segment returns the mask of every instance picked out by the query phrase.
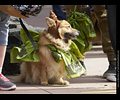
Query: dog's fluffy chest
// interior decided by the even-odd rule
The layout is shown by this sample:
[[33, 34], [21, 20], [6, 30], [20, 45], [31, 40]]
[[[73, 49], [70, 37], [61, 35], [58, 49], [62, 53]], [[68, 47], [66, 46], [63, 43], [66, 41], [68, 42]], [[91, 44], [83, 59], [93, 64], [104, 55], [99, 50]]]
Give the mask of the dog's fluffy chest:
[[[58, 76], [56, 75], [61, 76], [57, 74], [60, 73], [62, 73], [60, 74], [64, 76], [64, 65], [63, 61], [58, 62], [60, 63], [55, 63], [50, 65], [52, 66], [48, 67], [47, 68], [47, 76], [48, 80], [54, 79], [54, 77], [56, 77]], [[52, 63], [53, 63], [53, 62], [52, 61]]]
[[[40, 66], [41, 69], [41, 66], [42, 65], [43, 65], [45, 66], [43, 66], [45, 70], [46, 68], [47, 79], [49, 79], [49, 80], [54, 78], [56, 75], [61, 76], [59, 75], [58, 74], [60, 70], [62, 75], [64, 71], [64, 64], [62, 59], [59, 63], [55, 61], [51, 53], [50, 49], [46, 46], [42, 45], [44, 46], [40, 46], [39, 49], [39, 50], [38, 54], [41, 62], [39, 66]], [[47, 44], [47, 41], [46, 42]]]

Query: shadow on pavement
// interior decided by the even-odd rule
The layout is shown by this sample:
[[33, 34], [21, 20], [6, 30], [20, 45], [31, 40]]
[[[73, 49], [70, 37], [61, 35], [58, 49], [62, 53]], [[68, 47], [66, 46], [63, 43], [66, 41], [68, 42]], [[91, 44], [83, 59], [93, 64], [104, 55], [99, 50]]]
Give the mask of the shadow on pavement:
[[104, 83], [108, 82], [106, 79], [101, 76], [81, 76], [76, 78], [70, 79], [67, 80], [71, 83]]

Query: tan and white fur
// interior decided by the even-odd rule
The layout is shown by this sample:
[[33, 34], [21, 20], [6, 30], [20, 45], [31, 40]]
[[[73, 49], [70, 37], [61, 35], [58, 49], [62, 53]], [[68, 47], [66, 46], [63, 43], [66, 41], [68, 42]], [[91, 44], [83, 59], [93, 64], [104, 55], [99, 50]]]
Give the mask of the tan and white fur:
[[[37, 51], [37, 53], [39, 56], [40, 62], [23, 62], [21, 65], [21, 73], [19, 79], [23, 82], [33, 84], [39, 84], [43, 85], [54, 84], [69, 85], [69, 82], [66, 80], [64, 80], [65, 74], [64, 63], [62, 59], [59, 63], [56, 62], [52, 56], [51, 52], [48, 47], [44, 46], [48, 44], [53, 44], [56, 48], [65, 50], [66, 51], [70, 49], [69, 47], [71, 44], [71, 39], [76, 38], [76, 36], [80, 33], [77, 30], [72, 28], [70, 24], [66, 21], [64, 20], [58, 21], [59, 23], [58, 29], [57, 29], [59, 34], [53, 33], [55, 32], [49, 33], [48, 32], [49, 27], [50, 28], [57, 25], [55, 20], [52, 19], [48, 17], [47, 16], [46, 21], [48, 25], [48, 28], [43, 31], [44, 32], [40, 32], [40, 37], [39, 41], [40, 45]], [[59, 35], [59, 38], [55, 37], [54, 34], [57, 35]]]

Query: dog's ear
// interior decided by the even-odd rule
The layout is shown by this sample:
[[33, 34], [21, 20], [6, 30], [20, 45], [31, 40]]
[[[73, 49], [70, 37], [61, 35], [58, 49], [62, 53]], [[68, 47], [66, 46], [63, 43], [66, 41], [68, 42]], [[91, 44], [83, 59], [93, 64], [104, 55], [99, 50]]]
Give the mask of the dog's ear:
[[56, 26], [55, 20], [52, 19], [48, 17], [46, 17], [46, 20], [48, 27]]

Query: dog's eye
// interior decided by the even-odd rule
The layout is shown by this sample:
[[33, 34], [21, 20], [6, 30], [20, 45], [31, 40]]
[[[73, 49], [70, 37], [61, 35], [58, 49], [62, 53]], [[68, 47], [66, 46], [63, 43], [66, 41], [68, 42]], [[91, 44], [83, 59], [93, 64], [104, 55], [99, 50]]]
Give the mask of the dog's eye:
[[68, 26], [68, 28], [71, 28], [71, 26]]

